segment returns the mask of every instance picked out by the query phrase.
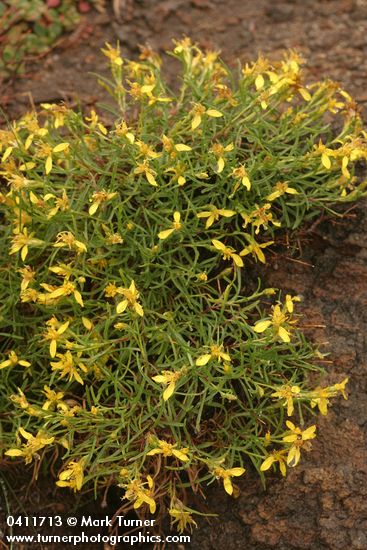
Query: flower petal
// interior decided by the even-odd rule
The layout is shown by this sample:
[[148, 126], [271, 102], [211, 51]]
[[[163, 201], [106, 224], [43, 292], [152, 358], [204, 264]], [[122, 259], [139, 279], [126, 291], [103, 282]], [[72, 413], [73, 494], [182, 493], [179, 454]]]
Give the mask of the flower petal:
[[331, 167], [331, 163], [330, 158], [325, 154], [327, 153], [323, 153], [321, 157], [321, 161], [323, 165], [326, 169], [330, 169]]
[[189, 151], [193, 150], [192, 149], [192, 148], [184, 144], [180, 143], [175, 145], [175, 149], [180, 152]]
[[206, 112], [207, 115], [211, 117], [218, 118], [223, 116], [223, 114], [217, 110], [213, 109], [208, 109]]
[[264, 460], [260, 467], [261, 472], [262, 471], [265, 471], [269, 469], [275, 461], [275, 459], [273, 455], [270, 455]]
[[287, 462], [288, 466], [293, 467], [297, 465], [300, 459], [300, 452], [299, 447], [297, 447], [293, 445], [289, 451], [287, 458]]
[[227, 494], [232, 495], [233, 493], [233, 486], [230, 477], [225, 477], [223, 481], [225, 492], [226, 490]]
[[316, 437], [316, 425], [312, 425], [304, 431], [302, 433], [302, 439], [305, 440], [312, 439]]
[[173, 395], [175, 388], [175, 384], [173, 381], [172, 383], [168, 385], [168, 386], [163, 393], [163, 400], [166, 401]]
[[126, 300], [124, 300], [118, 304], [116, 308], [116, 311], [119, 315], [119, 313], [123, 313], [126, 309], [128, 304], [128, 301]]
[[196, 366], [203, 366], [207, 364], [211, 358], [211, 355], [209, 354], [205, 354], [201, 356], [196, 360]]
[[253, 328], [253, 330], [257, 333], [261, 333], [271, 326], [271, 324], [272, 324], [270, 320], [265, 320], [257, 322]]
[[175, 230], [176, 229], [172, 228], [170, 229], [164, 230], [158, 233], [158, 237], [160, 240], [164, 240], [170, 236]]
[[288, 332], [285, 328], [280, 326], [278, 330], [278, 334], [281, 339], [285, 342], [290, 342], [290, 337]]

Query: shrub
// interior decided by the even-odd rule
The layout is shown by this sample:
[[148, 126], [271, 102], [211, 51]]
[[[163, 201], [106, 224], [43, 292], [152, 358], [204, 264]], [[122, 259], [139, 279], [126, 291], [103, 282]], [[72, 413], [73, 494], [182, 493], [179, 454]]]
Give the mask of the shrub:
[[252, 270], [256, 262], [264, 263], [277, 234], [339, 204], [364, 195], [365, 183], [355, 177], [357, 163], [366, 159], [366, 139], [352, 98], [335, 83], [328, 81], [305, 86], [302, 80], [301, 57], [292, 51], [278, 64], [262, 58], [241, 68], [236, 78], [213, 51], [203, 52], [185, 38], [169, 53], [183, 64], [179, 92], [169, 90], [161, 76], [161, 59], [145, 48], [138, 61], [122, 60], [119, 50], [108, 45], [104, 51], [111, 64], [112, 80], [99, 79], [116, 100], [115, 121], [109, 128], [93, 110], [87, 117], [62, 105], [44, 104], [42, 113], [29, 113], [0, 134], [2, 158], [1, 352], [1, 446], [6, 457], [19, 457], [38, 471], [42, 462], [52, 470], [59, 465], [57, 485], [78, 491], [94, 483], [95, 491], [115, 483], [122, 487], [123, 511], [133, 507], [141, 514], [168, 512], [180, 531], [195, 524], [188, 506], [190, 490], [204, 494], [206, 484], [219, 479], [229, 495], [238, 492], [232, 479], [243, 475], [251, 462], [264, 480], [264, 472], [277, 464], [282, 474], [297, 464], [317, 432], [309, 420], [309, 412], [316, 407], [325, 415], [330, 398], [345, 392], [347, 378], [332, 386], [315, 388], [308, 380], [309, 371], [321, 372], [319, 351], [299, 332], [294, 307], [300, 298], [257, 285]]

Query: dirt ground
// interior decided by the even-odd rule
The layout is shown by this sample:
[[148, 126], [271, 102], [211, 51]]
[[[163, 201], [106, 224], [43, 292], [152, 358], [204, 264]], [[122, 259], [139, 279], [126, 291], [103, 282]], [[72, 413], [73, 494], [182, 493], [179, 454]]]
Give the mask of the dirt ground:
[[[300, 249], [293, 259], [287, 250], [267, 265], [264, 277], [268, 286], [279, 286], [286, 292], [302, 294], [303, 327], [308, 336], [324, 344], [323, 351], [328, 351], [333, 362], [328, 367], [328, 379], [335, 382], [350, 376], [348, 401], [338, 400], [327, 417], [318, 419], [318, 437], [314, 442], [312, 452], [302, 458], [302, 463], [283, 480], [274, 475], [264, 492], [258, 479], [250, 474], [240, 482], [241, 494], [237, 500], [225, 496], [222, 489], [214, 487], [209, 492], [208, 507], [219, 514], [219, 519], [201, 523], [187, 548], [194, 550], [226, 549], [263, 550], [307, 549], [318, 550], [367, 550], [367, 377], [366, 341], [367, 315], [367, 218], [363, 202], [340, 218], [324, 220], [311, 230], [298, 233]], [[114, 0], [115, 14], [111, 8], [104, 14], [90, 13], [72, 36], [66, 37], [58, 49], [29, 67], [29, 72], [3, 91], [3, 100], [8, 117], [14, 117], [33, 104], [64, 99], [74, 104], [92, 105], [105, 99], [95, 84], [95, 78], [86, 72], [105, 72], [105, 61], [98, 51], [105, 41], [115, 42], [119, 38], [125, 56], [137, 56], [137, 45], [146, 42], [161, 53], [171, 46], [171, 39], [186, 34], [203, 45], [221, 49], [226, 62], [235, 65], [235, 59], [250, 60], [262, 52], [276, 59], [287, 48], [299, 49], [308, 60], [307, 71], [310, 81], [328, 77], [339, 81], [357, 100], [363, 113], [367, 112], [367, 0], [176, 0]], [[38, 505], [35, 497], [33, 514]]]

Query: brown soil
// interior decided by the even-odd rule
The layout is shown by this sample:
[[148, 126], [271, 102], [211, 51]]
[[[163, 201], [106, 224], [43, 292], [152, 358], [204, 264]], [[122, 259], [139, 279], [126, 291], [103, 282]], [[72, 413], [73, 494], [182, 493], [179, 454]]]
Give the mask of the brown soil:
[[[328, 379], [336, 382], [349, 375], [349, 400], [336, 402], [327, 417], [318, 419], [318, 436], [310, 453], [302, 458], [302, 463], [283, 480], [275, 476], [270, 481], [265, 492], [257, 478], [250, 473], [240, 484], [241, 496], [235, 500], [227, 497], [218, 486], [209, 491], [208, 507], [220, 516], [209, 523], [202, 521], [187, 548], [208, 550], [217, 548], [258, 550], [285, 549], [339, 550], [367, 548], [367, 422], [366, 363], [367, 287], [367, 217], [362, 203], [342, 218], [324, 220], [313, 229], [297, 235], [300, 244], [299, 257], [286, 252], [267, 265], [264, 277], [268, 285], [281, 287], [285, 291], [302, 294], [303, 327], [309, 337], [324, 343], [323, 350], [330, 352], [333, 363], [328, 366]], [[74, 35], [66, 38], [60, 48], [30, 67], [31, 72], [5, 91], [8, 117], [14, 117], [34, 103], [64, 99], [89, 106], [105, 99], [104, 94], [97, 90], [94, 77], [85, 75], [89, 71], [104, 73], [106, 63], [98, 51], [104, 42], [119, 39], [126, 55], [137, 55], [137, 45], [146, 42], [160, 52], [170, 47], [172, 38], [187, 34], [203, 45], [220, 48], [225, 59], [232, 65], [238, 56], [242, 61], [254, 58], [260, 50], [275, 59], [287, 48], [299, 49], [308, 60], [307, 70], [310, 81], [328, 77], [338, 80], [358, 101], [363, 112], [367, 106], [367, 0], [226, 0], [156, 0], [114, 0], [115, 10], [120, 6], [120, 20], [111, 12], [89, 15]], [[48, 495], [33, 498], [32, 513], [43, 511], [46, 496], [55, 500], [51, 487]], [[65, 504], [60, 503], [60, 512], [65, 511]]]

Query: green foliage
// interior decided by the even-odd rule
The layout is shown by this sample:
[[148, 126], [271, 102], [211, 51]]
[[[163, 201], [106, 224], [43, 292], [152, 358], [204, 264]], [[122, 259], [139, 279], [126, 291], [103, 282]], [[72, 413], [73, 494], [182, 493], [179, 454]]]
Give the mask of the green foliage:
[[9, 76], [23, 71], [25, 63], [29, 58], [36, 57], [45, 53], [51, 48], [62, 35], [74, 29], [80, 21], [80, 17], [75, 0], [61, 0], [58, 6], [54, 8], [49, 8], [44, 0], [2, 0], [0, 4], [0, 23], [3, 30], [0, 52], [0, 76]]
[[346, 380], [325, 388], [311, 388], [306, 375], [319, 369], [320, 355], [298, 329], [294, 306], [300, 298], [257, 286], [250, 274], [255, 261], [263, 263], [281, 228], [294, 228], [321, 210], [362, 196], [366, 184], [355, 177], [356, 164], [366, 159], [366, 138], [350, 96], [331, 81], [304, 86], [298, 54], [292, 53], [275, 65], [261, 58], [234, 76], [213, 52], [204, 53], [185, 39], [170, 53], [183, 65], [179, 93], [169, 90], [161, 77], [161, 60], [154, 53], [144, 49], [139, 62], [122, 60], [119, 50], [108, 45], [104, 51], [111, 63], [112, 79], [100, 82], [116, 98], [115, 124], [108, 128], [94, 111], [86, 117], [61, 105], [44, 104], [41, 114], [30, 113], [1, 133], [2, 167], [1, 345], [0, 382], [2, 448], [6, 456], [19, 457], [37, 466], [59, 460], [59, 486], [79, 490], [93, 482], [96, 489], [115, 482], [123, 488], [124, 507], [163, 513], [165, 505], [180, 530], [195, 524], [186, 505], [189, 488], [198, 493], [217, 477], [230, 495], [236, 491], [231, 479], [245, 473], [245, 466], [251, 463], [261, 474], [277, 462], [283, 475], [299, 462], [301, 450], [308, 450], [317, 427], [299, 428], [289, 418], [304, 425], [303, 415], [316, 406], [325, 415], [330, 398], [345, 392]]

